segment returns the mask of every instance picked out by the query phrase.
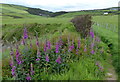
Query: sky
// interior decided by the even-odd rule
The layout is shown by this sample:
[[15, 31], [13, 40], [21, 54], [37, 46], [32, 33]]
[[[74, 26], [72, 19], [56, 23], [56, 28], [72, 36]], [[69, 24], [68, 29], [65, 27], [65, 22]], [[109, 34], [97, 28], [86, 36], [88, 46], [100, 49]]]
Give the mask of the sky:
[[46, 10], [55, 12], [58, 11], [73, 11], [84, 10], [95, 9], [99, 9], [113, 7], [117, 7], [118, 5], [119, 0], [0, 0], [0, 3], [4, 3], [11, 4], [21, 5], [29, 7], [38, 8]]

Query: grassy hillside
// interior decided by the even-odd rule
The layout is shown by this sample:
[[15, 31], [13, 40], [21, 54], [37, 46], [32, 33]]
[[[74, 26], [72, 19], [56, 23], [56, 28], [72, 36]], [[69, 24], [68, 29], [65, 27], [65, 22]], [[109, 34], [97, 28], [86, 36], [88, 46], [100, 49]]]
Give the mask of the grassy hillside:
[[88, 14], [95, 15], [102, 15], [103, 13], [104, 12], [96, 11], [77, 11], [75, 12], [70, 12], [63, 15], [57, 16], [58, 17], [75, 17], [75, 16]]
[[4, 19], [8, 19], [21, 18], [31, 18], [35, 17], [33, 18], [37, 17], [41, 17], [39, 16], [38, 16], [30, 14], [26, 11], [28, 8], [23, 6], [14, 5], [8, 4], [0, 4], [1, 6], [0, 5], [1, 8], [0, 9], [2, 9], [2, 13], [1, 11], [2, 15], [0, 17], [2, 17]]
[[[99, 23], [102, 24], [109, 24], [116, 25], [118, 28], [118, 15], [114, 15], [110, 16], [94, 16], [93, 19], [94, 21]], [[104, 21], [104, 19], [105, 19], [105, 20]]]
[[119, 7], [115, 7], [103, 9], [89, 10], [76, 11], [68, 12], [63, 11], [59, 12], [53, 12], [55, 13], [48, 11], [37, 8], [32, 8], [18, 5], [8, 4], [0, 4], [1, 5], [2, 5], [0, 9], [2, 9], [2, 13], [1, 11], [2, 15], [0, 17], [4, 18], [2, 19], [15, 18], [35, 18], [43, 16], [44, 17], [68, 17], [66, 18], [70, 17], [68, 18], [74, 17], [80, 15], [86, 14], [95, 15], [103, 15], [104, 12], [107, 12], [111, 15], [115, 14], [119, 14], [119, 10], [118, 12]]
[[61, 15], [56, 17], [75, 17], [75, 16], [89, 14], [94, 16], [98, 15], [97, 16], [101, 15], [105, 15], [103, 14], [107, 12], [110, 13], [107, 15], [115, 15], [120, 14], [119, 10], [118, 12], [119, 7], [113, 7], [109, 8], [103, 9], [89, 10], [85, 10], [79, 11], [74, 11]]
[[66, 12], [55, 12], [55, 13], [48, 11], [37, 8], [32, 8], [18, 5], [8, 4], [0, 4], [1, 6], [0, 5], [1, 8], [0, 9], [3, 11], [1, 12], [0, 13], [2, 13], [2, 15], [0, 17], [3, 17], [3, 19], [14, 18], [29, 18], [42, 17], [40, 16], [47, 17], [53, 17], [64, 14], [64, 13], [68, 13]]
[[[60, 23], [63, 22], [67, 20], [67, 21], [70, 19], [66, 19], [62, 18], [63, 19], [57, 18], [59, 19], [50, 18], [50, 16], [56, 16], [62, 14], [66, 13], [64, 12], [55, 12], [55, 13], [39, 9], [35, 8], [31, 8], [23, 6], [8, 4], [0, 4], [2, 6], [0, 6], [1, 8], [0, 9], [3, 11], [1, 12], [0, 13], [2, 13], [0, 16], [1, 19], [2, 17], [2, 24], [16, 24], [31, 23], [49, 23], [50, 20], [52, 24], [53, 23], [58, 22]], [[42, 14], [42, 16], [38, 15], [41, 14]], [[48, 14], [49, 16], [47, 16]], [[55, 20], [57, 21], [54, 21]]]

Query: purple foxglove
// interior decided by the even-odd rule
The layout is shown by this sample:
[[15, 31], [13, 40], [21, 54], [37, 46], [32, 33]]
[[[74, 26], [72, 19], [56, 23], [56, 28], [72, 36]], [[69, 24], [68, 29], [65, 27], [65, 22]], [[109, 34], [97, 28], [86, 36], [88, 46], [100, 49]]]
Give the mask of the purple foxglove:
[[57, 48], [55, 52], [58, 53], [59, 53], [59, 50]]
[[23, 63], [22, 62], [20, 59], [18, 62], [19, 65]]
[[25, 45], [25, 41], [23, 37], [21, 44], [24, 45]]
[[30, 65], [31, 69], [30, 73], [31, 71], [31, 75], [34, 75], [33, 66], [32, 62]]
[[37, 58], [36, 61], [39, 61], [40, 59], [41, 58]]
[[12, 75], [15, 76], [16, 75], [15, 72], [16, 67], [14, 65], [11, 70], [12, 71]]
[[16, 53], [16, 61], [19, 62], [19, 52], [17, 48]]
[[84, 51], [85, 53], [87, 51], [86, 46], [85, 44]]
[[32, 48], [32, 43], [30, 39], [30, 48]]
[[76, 49], [76, 53], [78, 56], [78, 51], [80, 50]]
[[10, 66], [13, 67], [13, 60], [10, 60]]
[[100, 40], [97, 36], [95, 39], [96, 42], [100, 42]]
[[39, 46], [39, 42], [37, 41], [36, 40], [36, 45]]
[[91, 54], [94, 54], [95, 53], [93, 49], [91, 50]]
[[63, 42], [61, 37], [60, 36], [59, 44], [60, 48], [63, 44]]
[[27, 30], [28, 29], [24, 28], [24, 39], [27, 39], [28, 37]]
[[94, 32], [90, 31], [90, 35], [93, 39], [94, 37]]
[[37, 35], [36, 38], [36, 46], [39, 47], [39, 41]]
[[55, 52], [58, 53], [59, 53], [59, 45], [57, 41], [56, 43], [56, 47]]
[[74, 44], [74, 40], [73, 39], [71, 47], [70, 45], [69, 47], [69, 51], [72, 51], [74, 49], [74, 45], [73, 42]]
[[50, 41], [47, 41], [47, 48], [48, 50], [51, 49], [51, 45]]
[[18, 45], [16, 48], [16, 60], [18, 64], [20, 64], [24, 61], [20, 61], [23, 59], [20, 57], [19, 49], [18, 51]]
[[99, 64], [100, 63], [96, 62], [96, 65], [99, 66]]
[[29, 80], [31, 80], [31, 78], [29, 74], [28, 73], [26, 79]]
[[69, 51], [72, 51], [74, 49], [74, 45], [70, 46], [69, 47]]
[[94, 43], [91, 43], [91, 49], [93, 49], [94, 45]]
[[38, 49], [37, 51], [37, 57], [42, 57], [40, 55], [40, 51]]
[[61, 59], [60, 54], [56, 60], [56, 61], [59, 65], [61, 63]]
[[44, 45], [44, 52], [48, 51], [47, 50], [47, 47], [45, 43]]
[[49, 57], [50, 56], [46, 55], [46, 61], [49, 62]]

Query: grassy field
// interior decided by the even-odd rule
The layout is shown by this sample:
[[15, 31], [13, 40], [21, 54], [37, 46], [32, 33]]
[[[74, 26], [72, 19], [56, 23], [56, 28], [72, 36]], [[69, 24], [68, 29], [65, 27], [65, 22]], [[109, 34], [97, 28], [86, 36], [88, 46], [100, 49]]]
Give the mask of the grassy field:
[[[113, 28], [112, 28], [108, 26], [108, 28], [105, 28], [101, 26], [94, 25], [93, 28], [97, 35], [98, 34], [101, 38], [103, 42], [104, 42], [110, 47], [113, 61], [113, 64], [116, 70], [119, 75], [119, 79], [120, 78], [120, 74], [119, 70], [120, 68], [118, 62], [119, 64], [119, 61], [118, 50], [119, 52], [118, 48], [118, 16], [117, 15], [115, 16], [98, 16], [94, 18], [94, 21], [98, 22], [100, 24], [111, 24], [109, 25], [113, 26]], [[115, 26], [117, 27], [115, 28], [117, 31], [117, 32], [112, 31], [114, 30], [114, 25]], [[111, 28], [110, 30], [108, 29]]]
[[[45, 18], [40, 17], [36, 18], [29, 18], [15, 19], [3, 19], [3, 23], [1, 24], [22, 24], [26, 23], [26, 24], [30, 23], [34, 23], [45, 24], [49, 24], [53, 23], [51, 24], [56, 23], [68, 23], [70, 20], [70, 18]], [[11, 20], [13, 21], [8, 21]], [[54, 21], [55, 20], [57, 21]], [[50, 22], [49, 23], [49, 21], [50, 21]]]
[[[73, 59], [70, 59], [68, 63], [67, 64], [69, 67], [69, 69], [65, 68], [68, 71], [57, 73], [53, 73], [43, 72], [43, 71], [39, 73], [38, 71], [38, 67], [35, 71], [37, 73], [33, 76], [33, 79], [46, 80], [46, 79], [53, 80], [103, 80], [107, 78], [106, 74], [108, 69], [107, 66], [110, 65], [108, 61], [109, 61], [110, 56], [112, 53], [113, 63], [113, 64], [118, 74], [120, 74], [119, 70], [118, 61], [118, 53], [117, 55], [118, 49], [118, 36], [117, 32], [112, 32], [112, 27], [114, 30], [114, 26], [116, 26], [115, 30], [118, 30], [118, 23], [117, 19], [118, 17], [117, 15], [111, 16], [93, 16], [93, 21], [98, 23], [100, 25], [99, 26], [94, 24], [93, 27], [95, 33], [95, 37], [99, 36], [98, 37], [102, 40], [99, 44], [96, 44], [95, 53], [94, 55], [90, 53], [90, 51], [89, 47], [90, 43], [89, 39], [85, 40], [85, 39], [80, 37], [80, 33], [76, 32], [75, 28], [71, 22], [69, 21], [75, 16], [85, 14], [89, 14], [84, 12], [80, 13], [78, 12], [65, 14], [54, 18], [48, 17], [44, 17], [28, 14], [29, 13], [25, 11], [27, 9], [26, 8], [19, 6], [13, 6], [11, 7], [7, 5], [8, 6], [3, 7], [4, 16], [1, 17], [3, 17], [2, 24], [2, 40], [11, 42], [15, 41], [13, 37], [15, 37], [18, 41], [16, 43], [21, 44], [21, 39], [23, 35], [23, 31], [24, 27], [26, 27], [29, 35], [29, 37], [33, 37], [31, 41], [34, 46], [32, 50], [30, 51], [34, 51], [33, 56], [36, 56], [36, 52], [37, 48], [35, 44], [36, 40], [35, 38], [36, 34], [35, 31], [37, 31], [40, 43], [41, 42], [42, 47], [41, 51], [42, 53], [43, 48], [43, 44], [45, 44], [45, 40], [47, 39], [51, 42], [52, 46], [52, 50], [48, 53], [51, 57], [51, 54], [56, 55], [58, 55], [58, 54], [53, 53], [55, 48], [55, 43], [60, 36], [61, 36], [65, 44], [69, 35], [72, 42], [72, 40], [74, 40], [75, 48], [76, 50], [77, 40], [79, 38], [81, 38], [81, 48], [79, 54], [79, 56], [76, 56], [76, 53], [74, 49], [71, 53], [67, 52], [61, 52], [59, 55], [63, 56], [63, 55], [66, 56], [75, 55]], [[9, 61], [10, 57], [9, 52], [10, 54], [10, 49], [4, 49], [2, 54], [3, 72], [3, 79], [9, 80], [13, 80], [11, 73], [11, 69], [9, 65]], [[96, 62], [99, 62], [100, 66], [102, 66], [104, 71], [101, 71], [97, 65], [96, 66]], [[21, 51], [25, 51], [25, 46], [21, 45], [19, 46], [19, 47]], [[87, 47], [88, 51], [84, 53], [84, 47], [87, 43]], [[6, 16], [8, 15], [17, 16], [23, 18], [14, 18], [10, 16]], [[68, 47], [68, 44], [66, 44], [63, 50], [66, 50], [66, 47]], [[29, 45], [30, 42], [30, 38], [27, 41]], [[105, 28], [107, 23], [108, 24], [108, 28]], [[110, 25], [111, 30], [109, 30], [108, 31]], [[103, 49], [103, 53], [99, 53], [102, 51]], [[43, 52], [43, 58], [45, 54]], [[5, 43], [4, 45], [9, 45]], [[14, 54], [15, 52], [16, 48], [15, 50], [14, 48]], [[26, 52], [28, 53], [27, 56], [30, 52]], [[52, 65], [49, 67], [52, 68]], [[95, 13], [90, 12], [93, 14]], [[37, 65], [33, 65], [36, 66], [37, 68]], [[15, 13], [10, 13], [13, 12]]]
[[118, 15], [112, 15], [110, 16], [94, 16], [93, 19], [95, 22], [99, 24], [99, 26], [107, 29], [113, 32], [119, 33], [118, 32]]

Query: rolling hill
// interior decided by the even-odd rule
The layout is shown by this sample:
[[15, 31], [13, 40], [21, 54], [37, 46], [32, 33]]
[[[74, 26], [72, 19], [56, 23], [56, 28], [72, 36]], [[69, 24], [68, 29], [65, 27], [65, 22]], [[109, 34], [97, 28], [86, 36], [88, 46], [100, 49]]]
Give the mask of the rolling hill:
[[110, 15], [115, 15], [120, 14], [120, 11], [117, 10], [120, 10], [120, 7], [110, 7], [112, 8], [99, 9], [92, 10], [88, 10], [74, 11], [61, 15], [56, 17], [75, 17], [75, 16], [88, 14], [96, 16], [94, 15], [105, 15], [103, 14], [107, 12], [109, 16]]
[[[27, 12], [28, 7], [20, 6], [19, 5], [12, 5], [12, 4], [0, 4], [0, 5], [2, 5], [0, 9], [2, 9], [2, 12], [0, 12], [1, 13], [3, 14], [0, 17], [3, 17], [3, 19], [7, 19], [7, 18], [33, 18], [33, 17], [38, 17], [37, 15], [32, 15], [32, 14], [29, 14], [29, 12]], [[40, 16], [39, 17], [40, 17]]]
[[53, 17], [66, 13], [68, 13], [63, 11], [59, 12], [55, 12], [55, 13], [48, 11], [37, 8], [32, 8], [18, 5], [9, 4], [0, 4], [1, 5], [0, 8], [2, 11], [3, 12], [0, 12], [1, 13], [3, 14], [0, 16], [1, 17], [3, 17], [3, 19], [10, 18], [28, 18], [39, 17], [43, 16], [44, 17]]
[[2, 11], [3, 12], [0, 12], [1, 13], [3, 14], [0, 15], [0, 19], [2, 17], [3, 19], [14, 18], [30, 18], [45, 17], [74, 17], [80, 15], [86, 14], [97, 15], [102, 15], [106, 12], [107, 12], [111, 15], [112, 14], [119, 14], [120, 12], [118, 11], [119, 7], [114, 7], [103, 9], [89, 10], [74, 11], [68, 12], [63, 11], [57, 12], [53, 12], [44, 10], [37, 8], [32, 8], [19, 5], [8, 4], [0, 4], [1, 5], [0, 8]]

